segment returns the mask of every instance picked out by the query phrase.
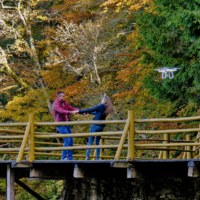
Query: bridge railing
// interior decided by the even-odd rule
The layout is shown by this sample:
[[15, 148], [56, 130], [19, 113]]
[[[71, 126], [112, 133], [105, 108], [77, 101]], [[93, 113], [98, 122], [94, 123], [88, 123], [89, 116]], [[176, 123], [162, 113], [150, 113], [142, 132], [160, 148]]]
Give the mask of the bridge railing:
[[[35, 160], [35, 155], [48, 156], [59, 156], [62, 154], [55, 153], [51, 153], [51, 151], [75, 150], [90, 149], [101, 149], [100, 159], [113, 159], [115, 156], [104, 156], [104, 149], [117, 149], [119, 145], [105, 145], [104, 140], [116, 140], [121, 139], [115, 135], [122, 135], [122, 131], [103, 132], [91, 133], [80, 133], [68, 134], [48, 133], [34, 132], [34, 126], [54, 126], [73, 125], [77, 125], [100, 124], [125, 124], [126, 120], [99, 121], [84, 121], [62, 122], [34, 122], [34, 116], [30, 113], [30, 118], [28, 123], [23, 124], [27, 126], [25, 131], [14, 131], [13, 129], [13, 134], [25, 134], [18, 136], [3, 136], [3, 138], [14, 139], [18, 138], [23, 140], [15, 141], [17, 140], [12, 140], [13, 144], [15, 142], [21, 143], [21, 148], [13, 148], [1, 149], [0, 153], [6, 152], [13, 154], [18, 153], [17, 162], [21, 162], [24, 155], [27, 155], [27, 160], [31, 162]], [[74, 138], [88, 137], [91, 136], [101, 136], [101, 140], [100, 145], [95, 145], [91, 146], [76, 144], [72, 147], [60, 147], [64, 145], [61, 143], [45, 142], [35, 141], [40, 139], [61, 138], [73, 137]], [[58, 147], [36, 147], [36, 145], [53, 145]], [[78, 155], [74, 154], [74, 157], [77, 158], [85, 157], [85, 155]], [[125, 144], [123, 148], [128, 148]], [[9, 124], [4, 124], [5, 126], [9, 126]], [[94, 154], [92, 157], [90, 158], [95, 158]], [[7, 131], [12, 134], [12, 130], [11, 132]], [[120, 157], [123, 159], [124, 157]]]
[[[128, 148], [128, 153], [127, 160], [131, 160], [135, 159], [135, 152], [133, 151], [140, 150], [144, 151], [147, 150], [161, 151], [158, 158], [161, 159], [169, 159], [169, 151], [175, 151], [184, 152], [184, 154], [183, 158], [188, 159], [194, 158], [198, 158], [200, 157], [200, 133], [199, 135], [200, 128], [185, 129], [163, 130], [137, 130], [134, 126], [138, 123], [152, 123], [163, 122], [161, 123], [168, 122], [177, 122], [196, 121], [200, 120], [200, 116], [195, 117], [175, 118], [169, 118], [147, 119], [133, 119], [133, 114], [130, 113], [128, 120], [130, 120], [130, 127], [133, 126], [131, 127], [133, 128], [129, 128], [129, 140], [132, 139], [129, 142], [130, 146]], [[152, 139], [145, 139], [145, 141], [151, 142], [153, 141], [162, 142], [164, 143], [160, 143], [140, 144], [133, 143], [135, 144], [130, 143], [136, 140], [135, 136], [140, 134], [147, 135], [164, 135], [164, 139], [150, 140]], [[170, 140], [170, 134], [177, 134], [180, 133], [187, 133], [187, 135], [186, 136], [186, 141], [180, 140]], [[116, 154], [115, 159], [117, 162], [119, 160], [119, 156], [121, 153], [121, 148], [124, 143], [124, 139], [119, 146], [119, 147]], [[192, 136], [188, 133], [192, 133], [194, 132], [198, 132], [198, 137], [194, 140], [192, 140]], [[198, 151], [199, 155], [195, 157], [195, 152]], [[185, 147], [185, 149], [179, 149], [175, 147]], [[141, 141], [143, 140], [144, 141], [142, 138]]]
[[[72, 150], [95, 149], [101, 149], [100, 159], [113, 159], [118, 162], [121, 159], [126, 159], [127, 161], [137, 159], [147, 159], [149, 158], [136, 157], [136, 152], [149, 150], [154, 151], [160, 151], [159, 155], [157, 159], [169, 159], [169, 151], [175, 151], [184, 152], [183, 159], [200, 158], [200, 128], [183, 129], [165, 130], [138, 130], [138, 123], [177, 122], [196, 121], [200, 120], [200, 117], [175, 118], [171, 119], [166, 118], [152, 119], [134, 119], [134, 111], [128, 111], [128, 120], [85, 121], [59, 122], [34, 122], [34, 116], [30, 113], [30, 118], [28, 123], [4, 123], [0, 124], [0, 127], [25, 127], [25, 131], [5, 129], [0, 129], [0, 133], [10, 133], [11, 135], [0, 136], [0, 143], [21, 143], [21, 148], [0, 148], [0, 153], [18, 154], [17, 158], [17, 162], [21, 162], [24, 155], [27, 155], [27, 160], [31, 162], [35, 160], [35, 155], [48, 156], [59, 156], [62, 154], [51, 152], [54, 151]], [[92, 133], [77, 133], [69, 134], [47, 133], [35, 132], [34, 130], [35, 126], [52, 126], [75, 125], [87, 125], [90, 124], [120, 124], [124, 125], [123, 131], [98, 132]], [[71, 147], [62, 147], [63, 143], [44, 142], [39, 139], [62, 138], [72, 137], [75, 138], [88, 137], [90, 136], [101, 136], [100, 145], [94, 145], [90, 146], [77, 144]], [[181, 133], [187, 133], [185, 141], [181, 140], [170, 140], [170, 134], [178, 134]], [[142, 139], [137, 136], [142, 134], [143, 135], [164, 135], [163, 139]], [[116, 149], [116, 154], [113, 156], [105, 155], [104, 150], [106, 149]], [[119, 140], [119, 144], [105, 144], [105, 140]], [[194, 132], [198, 132], [196, 139], [192, 140], [191, 133]], [[121, 157], [123, 148], [127, 151], [127, 157]], [[57, 147], [38, 147], [38, 145], [53, 145]], [[74, 154], [74, 158], [83, 158], [86, 156]], [[97, 156], [93, 155], [89, 158], [94, 158]], [[138, 141], [142, 142], [144, 144], [138, 144]], [[127, 140], [129, 144], [125, 144]], [[184, 147], [184, 149], [180, 149], [180, 147]], [[148, 144], [144, 143], [148, 141]]]
[[[114, 139], [121, 139], [118, 137], [116, 137], [116, 135], [120, 135], [120, 137], [123, 133], [123, 131], [113, 131], [109, 132], [104, 132], [86, 133], [82, 133], [64, 134], [60, 134], [54, 133], [56, 134], [47, 134], [39, 135], [35, 134], [35, 139], [57, 138], [65, 138], [69, 137], [78, 138], [84, 137], [82, 138], [93, 136], [101, 136], [101, 138], [100, 145], [94, 145], [90, 146], [86, 145], [78, 145], [71, 147], [36, 147], [34, 148], [35, 152], [48, 151], [54, 151], [73, 150], [94, 149], [101, 149], [100, 154], [100, 159], [107, 159], [114, 158], [114, 156], [105, 156], [104, 153], [104, 149], [117, 149], [119, 145], [115, 144], [107, 145], [104, 144], [104, 140], [109, 139], [109, 140]], [[103, 121], [105, 120], [101, 121], [83, 121], [63, 122], [51, 122], [53, 123], [45, 122], [35, 122], [34, 125], [37, 126], [54, 126], [73, 125], [80, 125], [101, 124], [125, 124], [127, 120], [115, 120], [109, 121], [110, 120]], [[72, 156], [77, 157], [85, 157], [85, 155], [77, 155], [75, 154]], [[127, 148], [127, 144], [126, 146], [125, 144], [123, 148]], [[95, 156], [90, 156], [91, 158], [95, 158]], [[48, 153], [44, 154], [48, 156]]]
[[[48, 133], [34, 132], [34, 126], [52, 126], [75, 125], [99, 124], [125, 124], [127, 120], [100, 121], [102, 122], [96, 121], [89, 121], [67, 122], [58, 122], [60, 123], [54, 122], [34, 122], [34, 116], [30, 113], [30, 119], [28, 123], [0, 123], [0, 127], [26, 127], [25, 131], [17, 130], [4, 129], [0, 129], [0, 133], [8, 133], [12, 135], [0, 136], [0, 143], [8, 144], [9, 143], [21, 143], [21, 148], [0, 148], [0, 154], [4, 153], [13, 154], [18, 154], [17, 162], [21, 162], [24, 155], [27, 155], [27, 160], [31, 162], [35, 160], [35, 155], [48, 156], [61, 156], [61, 154], [55, 153], [43, 153], [43, 151], [59, 151], [71, 149], [73, 150], [86, 149], [92, 149], [99, 148], [101, 149], [100, 158], [103, 159], [113, 159], [115, 156], [104, 156], [104, 149], [117, 149], [119, 145], [104, 145], [104, 140], [117, 140], [121, 138], [115, 135], [121, 135], [122, 131], [105, 132], [91, 133], [84, 133], [68, 134]], [[96, 146], [91, 146], [76, 144], [72, 147], [37, 147], [34, 145], [46, 145], [63, 146], [63, 144], [61, 143], [45, 142], [35, 141], [39, 139], [62, 138], [71, 137], [75, 138], [88, 137], [90, 136], [101, 136], [100, 145]], [[76, 155], [75, 153], [74, 158], [84, 158], [86, 155]], [[95, 158], [94, 154], [91, 158]], [[124, 156], [120, 158], [125, 158]], [[114, 135], [114, 137], [110, 136]], [[127, 148], [125, 144], [125, 148]]]
[[[20, 130], [1, 129], [0, 129], [0, 144], [4, 144], [2, 145], [0, 145], [0, 154], [5, 153], [14, 154], [18, 154], [20, 150], [20, 148], [2, 148], [10, 144], [15, 143], [21, 143], [24, 136], [23, 136], [25, 132]], [[27, 123], [0, 123], [0, 127], [25, 127], [29, 124]], [[1, 135], [4, 134], [8, 134], [8, 133], [12, 135]], [[27, 148], [26, 151], [28, 150]]]

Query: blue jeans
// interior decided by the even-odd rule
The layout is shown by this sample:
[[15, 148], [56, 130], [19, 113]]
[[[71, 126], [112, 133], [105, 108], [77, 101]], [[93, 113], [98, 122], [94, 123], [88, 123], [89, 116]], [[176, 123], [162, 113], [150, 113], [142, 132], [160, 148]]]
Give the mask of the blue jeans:
[[[58, 126], [56, 127], [59, 132], [59, 133], [64, 134], [71, 134], [72, 132], [71, 127], [69, 126]], [[68, 154], [68, 159], [71, 160], [73, 160], [73, 150], [65, 150], [61, 152], [63, 153], [62, 154], [61, 159], [63, 159], [67, 157]], [[73, 138], [71, 137], [67, 137], [69, 138], [63, 138], [64, 142], [63, 147], [73, 146]]]
[[[90, 133], [91, 132], [103, 132], [104, 127], [93, 125], [91, 125]], [[89, 136], [88, 146], [91, 146], [93, 143], [94, 139], [95, 138], [91, 136], [90, 138]], [[99, 145], [99, 144], [101, 137], [102, 136], [96, 136], [95, 144], [98, 145]], [[100, 150], [100, 149], [95, 150], [97, 151], [96, 154], [96, 159], [99, 160]], [[92, 149], [87, 149], [86, 153], [86, 157], [89, 157], [90, 155], [90, 150]]]

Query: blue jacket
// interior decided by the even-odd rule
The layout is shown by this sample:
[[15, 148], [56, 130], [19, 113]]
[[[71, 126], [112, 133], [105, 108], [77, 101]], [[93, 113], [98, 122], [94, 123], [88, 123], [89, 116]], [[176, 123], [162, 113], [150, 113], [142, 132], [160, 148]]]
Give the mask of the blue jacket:
[[[96, 116], [92, 119], [95, 120], [105, 120], [105, 119], [107, 115], [108, 114], [104, 114], [105, 109], [106, 111], [106, 106], [103, 104], [102, 104], [95, 106], [95, 107], [83, 110], [79, 110], [79, 112], [80, 114], [87, 113], [95, 115]], [[97, 124], [95, 125], [103, 127], [106, 125], [104, 124]]]

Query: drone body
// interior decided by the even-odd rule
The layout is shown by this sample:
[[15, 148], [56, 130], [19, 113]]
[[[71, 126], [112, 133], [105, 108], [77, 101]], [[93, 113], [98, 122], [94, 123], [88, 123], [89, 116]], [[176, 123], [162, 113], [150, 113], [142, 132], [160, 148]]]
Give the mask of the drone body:
[[168, 79], [173, 79], [174, 77], [174, 72], [178, 70], [179, 69], [181, 68], [174, 67], [176, 68], [164, 67], [163, 68], [155, 69], [155, 71], [159, 71], [157, 72], [162, 73], [162, 79], [164, 79], [168, 77], [170, 78]]

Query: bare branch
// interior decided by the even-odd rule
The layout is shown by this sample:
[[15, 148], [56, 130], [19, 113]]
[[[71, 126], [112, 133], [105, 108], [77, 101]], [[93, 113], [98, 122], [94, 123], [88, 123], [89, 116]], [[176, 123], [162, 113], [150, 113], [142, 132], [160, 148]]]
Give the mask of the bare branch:
[[0, 88], [0, 93], [3, 91], [12, 89], [18, 87], [20, 85], [11, 85], [13, 86], [9, 86], [5, 88], [1, 89]]
[[18, 9], [17, 9], [21, 18], [23, 23], [26, 28], [27, 26], [27, 24], [25, 19], [21, 12], [21, 0], [18, 2]]
[[0, 2], [3, 9], [12, 9], [17, 10], [17, 8], [12, 6], [4, 6], [3, 2], [5, 1], [1, 0]]
[[[5, 70], [1, 72], [3, 72], [10, 76], [11, 77], [20, 85], [26, 89], [31, 90], [32, 90], [32, 87], [27, 84], [18, 76], [17, 75], [10, 67], [8, 64], [8, 63], [5, 52], [4, 51], [0, 46], [0, 53], [1, 51], [0, 60], [1, 64], [5, 67], [1, 69]], [[5, 71], [7, 72], [4, 72]]]
[[[72, 71], [79, 75], [82, 74], [88, 74], [92, 82], [95, 81], [101, 86], [101, 81], [98, 70], [104, 65], [99, 63], [103, 63], [104, 58], [106, 54], [102, 52], [107, 48], [106, 43], [102, 41], [101, 28], [102, 30], [101, 22], [98, 24], [89, 21], [86, 23], [78, 25], [71, 22], [65, 22], [60, 26], [58, 28], [56, 34], [53, 38], [58, 44], [66, 46], [66, 50], [67, 56], [62, 53], [61, 51], [57, 50], [56, 53], [59, 57], [56, 62], [60, 62], [65, 63], [64, 67], [68, 70]], [[50, 57], [52, 56], [53, 61], [53, 53]]]

